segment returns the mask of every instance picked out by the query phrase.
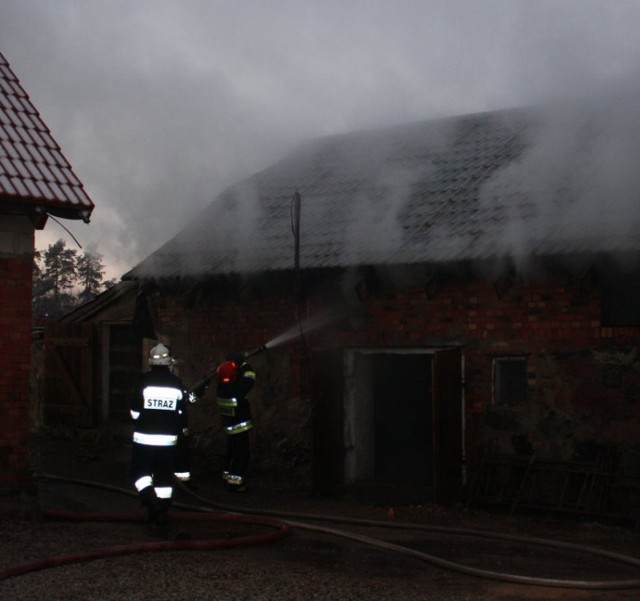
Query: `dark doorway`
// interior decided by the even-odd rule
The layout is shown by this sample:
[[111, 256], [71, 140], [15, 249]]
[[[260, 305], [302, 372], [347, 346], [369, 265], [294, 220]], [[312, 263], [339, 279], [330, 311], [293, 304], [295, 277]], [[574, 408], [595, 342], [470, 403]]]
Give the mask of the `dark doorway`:
[[344, 358], [341, 351], [327, 350], [318, 350], [313, 353], [311, 389], [313, 409], [313, 490], [315, 494], [331, 496], [344, 493], [344, 466], [345, 456], [344, 433], [344, 407], [343, 392], [344, 388], [343, 369]]
[[374, 476], [377, 481], [392, 483], [404, 487], [434, 487], [432, 380], [431, 357], [427, 355], [387, 354], [372, 355], [373, 369], [374, 434]]
[[436, 496], [436, 477], [434, 443], [434, 378], [433, 374], [434, 354], [429, 352], [361, 350], [353, 353], [353, 378], [347, 381], [345, 445], [347, 449], [346, 476], [359, 498], [363, 501], [377, 504], [402, 505], [434, 501]]
[[386, 350], [364, 349], [345, 351], [315, 351], [312, 372], [314, 376], [311, 391], [314, 407], [314, 479], [318, 490], [324, 492], [344, 488], [365, 502], [388, 505], [402, 505], [433, 502], [449, 505], [461, 499], [464, 477], [462, 350], [458, 348], [417, 350], [411, 349]]

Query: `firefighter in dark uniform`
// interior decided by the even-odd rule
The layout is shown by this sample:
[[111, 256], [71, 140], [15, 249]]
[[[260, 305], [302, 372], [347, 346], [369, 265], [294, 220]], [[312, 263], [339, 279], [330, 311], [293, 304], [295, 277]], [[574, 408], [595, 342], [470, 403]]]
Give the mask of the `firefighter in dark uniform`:
[[234, 492], [244, 492], [246, 488], [246, 476], [250, 455], [250, 431], [253, 427], [249, 402], [247, 396], [255, 384], [256, 375], [254, 370], [246, 361], [243, 354], [221, 364], [217, 371], [217, 402], [227, 437], [227, 449], [223, 475], [228, 490]]
[[173, 483], [178, 435], [185, 426], [185, 395], [183, 383], [171, 370], [173, 362], [169, 349], [164, 344], [158, 344], [151, 349], [149, 357], [150, 370], [143, 374], [140, 385], [131, 402], [131, 414], [134, 421], [134, 429], [132, 451], [132, 476], [141, 501], [148, 511], [148, 518], [151, 525], [161, 529], [168, 527], [168, 518], [167, 514], [173, 494]]

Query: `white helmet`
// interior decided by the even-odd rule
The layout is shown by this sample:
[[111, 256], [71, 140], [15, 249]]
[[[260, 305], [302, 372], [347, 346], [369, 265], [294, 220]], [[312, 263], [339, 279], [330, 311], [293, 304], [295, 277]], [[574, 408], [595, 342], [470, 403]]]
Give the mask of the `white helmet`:
[[149, 365], [156, 366], [170, 366], [175, 362], [171, 356], [169, 348], [164, 345], [160, 343], [152, 348], [149, 353]]

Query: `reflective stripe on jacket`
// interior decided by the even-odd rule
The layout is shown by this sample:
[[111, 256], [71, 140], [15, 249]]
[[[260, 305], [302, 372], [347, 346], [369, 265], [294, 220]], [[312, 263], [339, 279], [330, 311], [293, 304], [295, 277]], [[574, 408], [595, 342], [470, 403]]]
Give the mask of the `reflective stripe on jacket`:
[[225, 417], [236, 417], [236, 410], [238, 406], [238, 402], [237, 398], [233, 397], [229, 398], [217, 397], [217, 403], [220, 414]]
[[225, 431], [229, 434], [237, 434], [248, 431], [253, 428], [253, 424], [250, 419], [233, 425], [225, 426]]
[[151, 434], [138, 432], [134, 432], [133, 437], [133, 442], [144, 445], [153, 446], [175, 446], [177, 443], [177, 435], [161, 434]]

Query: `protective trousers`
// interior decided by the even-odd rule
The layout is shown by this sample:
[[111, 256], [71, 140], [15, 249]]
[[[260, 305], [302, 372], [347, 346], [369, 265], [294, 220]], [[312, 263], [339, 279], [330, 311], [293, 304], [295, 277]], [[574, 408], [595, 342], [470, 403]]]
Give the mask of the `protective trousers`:
[[250, 457], [250, 431], [240, 432], [240, 433], [227, 435], [227, 450], [224, 470], [225, 474], [225, 478], [230, 489], [244, 486]]
[[173, 494], [173, 472], [175, 460], [175, 446], [156, 446], [133, 443], [132, 450], [132, 478], [139, 493], [142, 504], [147, 508], [149, 521], [160, 525], [166, 524], [167, 513]]
[[174, 474], [181, 482], [189, 482], [191, 479], [191, 457], [189, 436], [182, 431], [178, 436], [175, 454]]

